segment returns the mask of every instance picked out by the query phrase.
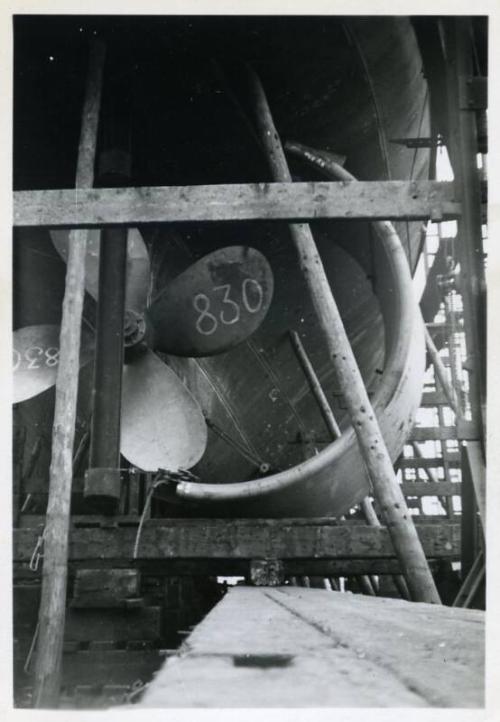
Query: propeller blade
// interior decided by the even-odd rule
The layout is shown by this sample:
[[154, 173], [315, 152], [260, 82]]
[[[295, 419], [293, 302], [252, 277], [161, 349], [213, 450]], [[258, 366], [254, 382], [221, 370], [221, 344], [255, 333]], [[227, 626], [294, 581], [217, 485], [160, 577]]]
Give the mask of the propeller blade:
[[131, 363], [124, 366], [122, 389], [121, 430], [121, 453], [131, 464], [146, 471], [153, 471], [162, 468], [174, 471], [180, 468], [190, 468], [200, 459], [205, 450], [207, 442], [207, 429], [200, 406], [178, 376], [151, 351], [146, 350]]
[[[87, 237], [87, 250], [85, 266], [85, 287], [88, 293], [96, 300], [98, 296], [99, 262], [99, 247], [100, 231], [97, 229], [89, 229]], [[67, 263], [69, 252], [70, 230], [52, 230], [50, 233], [53, 244], [61, 257]]]
[[[150, 264], [148, 251], [140, 233], [137, 229], [133, 228], [128, 230], [127, 241], [127, 269], [126, 292], [126, 308], [142, 313], [146, 307], [150, 280]], [[86, 291], [97, 301], [98, 295], [99, 271], [100, 232], [97, 228], [88, 231], [85, 280]], [[51, 235], [52, 241], [56, 249], [65, 262], [67, 262], [69, 246], [69, 230], [52, 230]]]
[[150, 277], [151, 273], [149, 256], [147, 248], [140, 232], [134, 228], [128, 229], [127, 244], [127, 270], [126, 293], [126, 308], [141, 313], [144, 311], [147, 305], [150, 283]]
[[[36, 325], [22, 328], [13, 332], [14, 403], [19, 403], [39, 394], [46, 390], [55, 384], [59, 361], [60, 327], [56, 325]], [[80, 364], [83, 365], [92, 359], [93, 352], [93, 336], [83, 327], [81, 341]]]
[[259, 327], [265, 316], [272, 300], [274, 281], [269, 263], [260, 252], [252, 248], [240, 246], [233, 246], [220, 249], [200, 259], [171, 282], [152, 304], [146, 313], [154, 332], [154, 347], [164, 352], [180, 356], [208, 356], [230, 349], [245, 340]]

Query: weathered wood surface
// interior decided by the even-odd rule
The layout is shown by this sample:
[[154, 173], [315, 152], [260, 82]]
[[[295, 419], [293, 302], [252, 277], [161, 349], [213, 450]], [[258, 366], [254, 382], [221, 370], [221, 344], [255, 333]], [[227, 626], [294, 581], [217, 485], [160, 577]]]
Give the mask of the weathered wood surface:
[[[263, 520], [170, 519], [146, 521], [142, 530], [138, 554], [138, 559], [204, 559], [208, 558], [227, 559], [290, 559], [395, 558], [395, 552], [387, 529], [358, 525], [336, 525], [333, 521], [300, 520]], [[138, 526], [114, 526], [85, 528], [71, 527], [69, 557], [71, 561], [97, 559], [131, 559]], [[418, 526], [418, 534], [428, 558], [456, 558], [459, 552], [460, 542], [460, 525], [453, 523], [440, 524], [423, 524]], [[14, 562], [26, 562], [30, 559], [39, 531], [39, 527], [14, 531]]]
[[128, 599], [140, 597], [140, 571], [131, 569], [78, 569], [75, 578], [71, 607], [102, 607], [100, 608], [125, 606]]
[[421, 402], [421, 406], [429, 406], [444, 405], [448, 405], [448, 401], [443, 393], [439, 391], [435, 391], [433, 392], [424, 392], [422, 396]]
[[419, 468], [426, 469], [443, 467], [444, 462], [446, 462], [450, 468], [460, 468], [460, 457], [459, 453], [449, 453], [440, 457], [425, 458], [415, 457], [398, 458], [397, 465], [398, 468]]
[[453, 184], [448, 182], [416, 181], [321, 182], [312, 182], [150, 187], [18, 191], [14, 193], [14, 225], [24, 227], [36, 226], [57, 227], [86, 227], [124, 224], [134, 226], [139, 224], [173, 222], [271, 220], [308, 221], [322, 219], [427, 219], [437, 214], [446, 219], [459, 217], [460, 207], [455, 198]]
[[438, 482], [404, 482], [401, 486], [405, 496], [460, 496], [461, 494], [461, 484], [458, 483], [440, 481]]
[[[68, 541], [72, 483], [73, 479], [73, 457], [80, 358], [80, 338], [85, 285], [85, 263], [87, 244], [87, 232], [79, 230], [71, 231], [65, 284], [60, 337], [60, 353], [56, 384], [49, 491], [44, 539], [43, 575], [39, 617], [39, 629], [35, 667], [33, 707], [55, 707], [59, 697], [66, 600]], [[76, 181], [77, 189], [72, 192], [78, 194], [78, 187], [90, 188], [93, 184], [98, 125], [105, 51], [102, 41], [95, 40], [91, 47], [77, 160]]]
[[[315, 318], [322, 340], [328, 351], [340, 390], [344, 398], [374, 496], [380, 508], [412, 598], [416, 600], [440, 604], [439, 595], [405, 500], [396, 478], [391, 458], [374, 411], [320, 256], [310, 226], [306, 224], [289, 224], [289, 231], [297, 257], [299, 267], [312, 302]], [[273, 180], [290, 184], [292, 178], [264, 88], [257, 74], [248, 66], [249, 87], [260, 140], [265, 151]], [[390, 247], [393, 259], [399, 257], [403, 262], [397, 266], [405, 283], [412, 284], [404, 250], [393, 229], [385, 221], [378, 224], [380, 238], [386, 240], [394, 238]], [[368, 521], [377, 526], [373, 511], [368, 510]], [[340, 183], [357, 183], [354, 178]], [[408, 323], [414, 321], [409, 314]]]
[[[351, 558], [336, 559], [281, 559], [286, 577], [301, 576], [315, 576], [326, 577], [353, 576], [367, 574], [374, 575], [392, 575], [401, 573], [401, 568], [396, 558], [375, 557]], [[177, 559], [165, 559], [141, 560], [141, 566], [156, 575], [173, 576], [248, 576], [250, 572], [250, 559]], [[87, 566], [94, 565], [98, 568], [117, 568], [129, 566], [130, 561], [122, 559], [84, 560]], [[15, 565], [15, 577], [20, 581], [32, 580], [34, 574], [29, 570], [27, 561]], [[440, 553], [430, 559], [431, 563], [443, 558], [449, 561], [457, 561], [460, 556], [453, 545], [452, 551], [444, 550], [444, 558]], [[75, 570], [81, 562], [69, 562], [69, 570]]]
[[[306, 351], [299, 335], [296, 331], [290, 331], [289, 335], [291, 343], [309, 385], [311, 393], [316, 401], [326, 426], [333, 440], [338, 439], [341, 435], [341, 430], [333, 413], [332, 409], [320, 382], [313, 365]], [[377, 527], [381, 525], [369, 496], [361, 500], [361, 508], [368, 525]], [[365, 589], [370, 593], [375, 594], [372, 582], [368, 577], [361, 577], [361, 582]], [[403, 578], [401, 576], [401, 584], [406, 586]]]
[[[292, 525], [297, 527], [304, 526], [308, 527], [329, 526], [353, 528], [352, 526], [364, 525], [365, 521], [359, 518], [335, 519], [331, 517], [293, 518], [285, 518], [281, 519], [267, 518], [252, 519], [248, 518], [231, 520], [214, 518], [207, 519], [201, 518], [151, 518], [147, 519], [147, 524], [154, 526], [166, 526], [185, 527], [186, 525], [203, 526], [210, 524], [218, 525], [231, 523], [251, 525], [259, 524], [271, 526]], [[72, 515], [71, 520], [72, 528], [78, 529], [127, 527], [137, 529], [139, 522], [139, 517], [125, 514], [109, 516], [105, 515], [81, 514], [83, 515]], [[42, 529], [44, 524], [44, 516], [37, 514], [23, 514], [19, 523], [18, 529]], [[434, 516], [417, 515], [414, 520], [416, 524], [423, 523], [435, 523], [440, 524], [447, 523], [446, 519]]]
[[450, 440], [457, 439], [457, 430], [456, 426], [442, 427], [414, 427], [411, 432], [409, 441], [444, 440]]
[[484, 649], [484, 613], [432, 605], [295, 587], [263, 588], [234, 587], [186, 639], [178, 655], [170, 657], [148, 688], [140, 705], [148, 707], [478, 707], [483, 705]]

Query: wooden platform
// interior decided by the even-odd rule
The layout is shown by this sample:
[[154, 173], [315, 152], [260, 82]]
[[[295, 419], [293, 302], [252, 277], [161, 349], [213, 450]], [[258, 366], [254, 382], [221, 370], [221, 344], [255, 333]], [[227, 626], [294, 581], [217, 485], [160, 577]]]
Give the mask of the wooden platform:
[[189, 636], [177, 655], [170, 657], [148, 688], [141, 704], [147, 707], [420, 707], [482, 707], [484, 702], [484, 612], [458, 609], [300, 587], [237, 587], [233, 588]]

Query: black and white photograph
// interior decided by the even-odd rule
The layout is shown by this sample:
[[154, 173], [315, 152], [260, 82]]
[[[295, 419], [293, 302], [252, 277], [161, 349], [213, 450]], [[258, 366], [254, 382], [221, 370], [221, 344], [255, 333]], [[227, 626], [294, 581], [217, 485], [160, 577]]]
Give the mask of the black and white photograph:
[[488, 225], [488, 111], [491, 17], [470, 5], [470, 13], [457, 12], [390, 14], [309, 12], [232, 12], [167, 10], [160, 12], [85, 9], [69, 12], [22, 10], [3, 17], [11, 39], [12, 124], [10, 182], [10, 315], [7, 340], [10, 399], [5, 432], [10, 552], [4, 574], [10, 585], [8, 708], [15, 714], [32, 710], [132, 712], [146, 716], [157, 710], [247, 710], [323, 710], [348, 709], [486, 711], [486, 610], [500, 591], [487, 586], [486, 494], [491, 411], [486, 387], [491, 362], [487, 312], [492, 232]]

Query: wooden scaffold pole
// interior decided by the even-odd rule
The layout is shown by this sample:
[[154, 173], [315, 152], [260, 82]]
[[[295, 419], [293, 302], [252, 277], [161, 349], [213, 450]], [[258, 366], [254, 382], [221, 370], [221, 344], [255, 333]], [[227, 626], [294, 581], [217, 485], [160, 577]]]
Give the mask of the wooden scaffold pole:
[[[307, 284], [316, 314], [318, 325], [322, 332], [358, 441], [360, 449], [373, 485], [373, 490], [384, 516], [399, 561], [413, 600], [440, 604], [440, 598], [405, 499], [395, 476], [394, 469], [363, 381], [309, 226], [305, 224], [290, 224], [290, 231], [297, 252], [299, 265]], [[275, 127], [265, 93], [258, 76], [249, 68], [249, 79], [259, 135], [268, 159], [273, 178], [277, 182], [291, 182], [292, 180], [279, 135]]]
[[[33, 702], [37, 708], [57, 707], [59, 698], [66, 601], [68, 545], [73, 466], [72, 462], [75, 428], [79, 367], [81, 322], [85, 289], [85, 263], [87, 243], [87, 231], [71, 231], [60, 337], [60, 352], [52, 440], [49, 493], [44, 536], [44, 557]], [[76, 188], [91, 188], [93, 184], [95, 156], [105, 50], [103, 43], [97, 39], [91, 47], [86, 91], [83, 110], [76, 176]]]
[[[333, 440], [341, 437], [341, 431], [317, 375], [297, 332], [293, 331], [289, 335], [294, 350], [301, 364], [313, 395], [321, 412], [327, 428]], [[364, 497], [360, 505], [368, 525], [376, 527], [382, 526], [369, 497]], [[364, 575], [358, 579], [366, 593], [376, 595], [377, 588], [376, 578]], [[402, 575], [394, 575], [393, 580], [402, 598], [408, 600], [409, 594], [405, 580]]]

